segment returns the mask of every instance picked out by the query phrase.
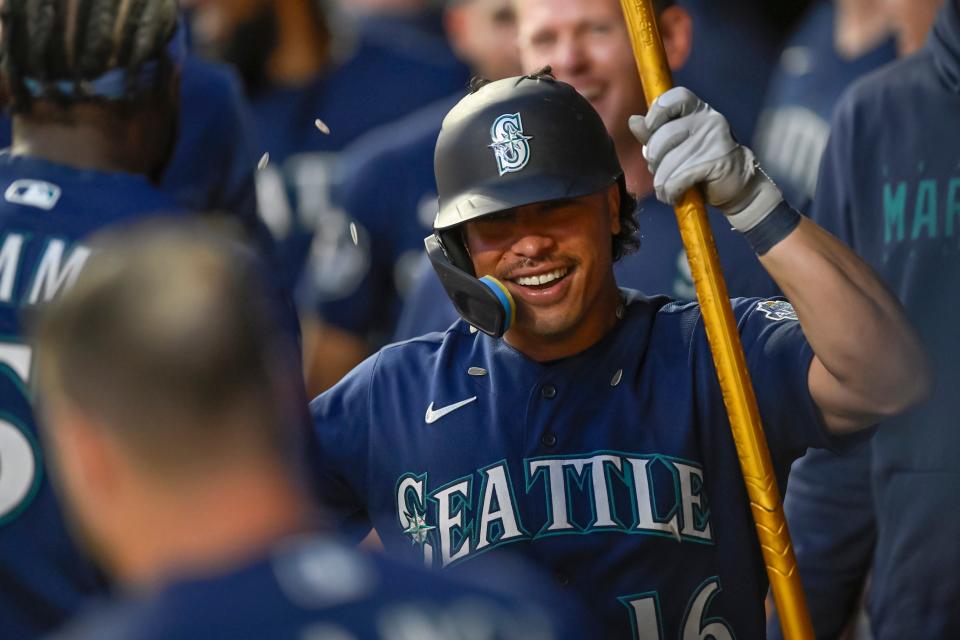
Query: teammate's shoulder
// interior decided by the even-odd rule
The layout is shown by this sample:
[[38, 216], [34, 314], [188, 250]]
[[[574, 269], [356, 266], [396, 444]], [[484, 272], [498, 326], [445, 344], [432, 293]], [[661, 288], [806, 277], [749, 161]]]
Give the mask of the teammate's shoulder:
[[76, 210], [100, 214], [104, 219], [132, 213], [173, 213], [181, 210], [174, 199], [154, 185], [144, 176], [121, 172], [107, 172], [72, 167], [32, 156], [11, 155], [7, 149], [0, 153], [0, 191], [3, 195], [3, 204], [19, 207], [29, 207], [52, 211]]
[[[338, 605], [367, 601], [375, 589], [378, 577], [375, 566], [357, 551], [331, 539], [306, 534], [280, 541], [252, 561], [215, 574], [181, 575], [173, 581], [154, 590], [133, 596], [127, 596], [98, 608], [69, 625], [55, 640], [158, 640], [169, 638], [200, 640], [213, 636], [234, 638], [295, 637], [313, 622], [320, 620], [334, 622], [338, 617], [331, 611]], [[234, 607], [235, 602], [254, 603], [248, 607]]]
[[[483, 609], [490, 633], [484, 637], [508, 638], [512, 629], [502, 625], [522, 623], [528, 625], [526, 637], [560, 637], [555, 628], [561, 623], [576, 626], [581, 620], [577, 615], [558, 613], [550, 619], [546, 617], [546, 605], [560, 602], [536, 594], [537, 589], [549, 593], [549, 582], [526, 565], [490, 560], [497, 571], [490, 571], [485, 575], [438, 573], [393, 558], [366, 553], [326, 536], [307, 534], [286, 540], [272, 553], [272, 566], [277, 585], [287, 601], [296, 606], [303, 620], [324, 621], [326, 627], [352, 631], [348, 637], [383, 637], [381, 630], [389, 626], [398, 637], [419, 637], [441, 619], [454, 628], [469, 628], [479, 607]], [[496, 584], [504, 576], [509, 576], [517, 582], [511, 589]], [[403, 619], [412, 616], [417, 620], [418, 629], [406, 627]], [[577, 612], [576, 604], [564, 602]], [[566, 633], [561, 637], [582, 637]]]

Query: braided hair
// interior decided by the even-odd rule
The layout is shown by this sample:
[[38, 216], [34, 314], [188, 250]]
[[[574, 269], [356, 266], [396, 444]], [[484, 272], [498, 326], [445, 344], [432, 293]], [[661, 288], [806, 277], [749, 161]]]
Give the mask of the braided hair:
[[177, 64], [165, 52], [178, 26], [176, 0], [5, 0], [1, 13], [3, 36], [0, 45], [0, 63], [14, 112], [29, 112], [35, 99], [51, 100], [64, 107], [81, 100], [106, 100], [129, 103], [147, 99], [167, 84]]

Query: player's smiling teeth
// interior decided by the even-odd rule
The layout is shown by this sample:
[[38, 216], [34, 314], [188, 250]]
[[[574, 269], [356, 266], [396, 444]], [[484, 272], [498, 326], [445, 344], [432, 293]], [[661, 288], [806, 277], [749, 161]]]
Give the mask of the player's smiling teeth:
[[539, 286], [547, 284], [560, 279], [568, 273], [568, 268], [560, 268], [553, 271], [546, 273], [532, 276], [515, 278], [513, 281], [518, 284], [524, 286]]

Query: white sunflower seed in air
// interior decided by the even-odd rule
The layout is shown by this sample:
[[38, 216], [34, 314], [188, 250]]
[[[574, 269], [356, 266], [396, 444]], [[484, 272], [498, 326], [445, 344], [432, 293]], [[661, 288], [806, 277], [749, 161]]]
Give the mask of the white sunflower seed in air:
[[610, 384], [613, 388], [619, 385], [622, 379], [623, 373], [623, 369], [618, 369], [611, 380]]
[[261, 157], [258, 162], [257, 166], [257, 170], [262, 170], [268, 165], [270, 156], [269, 157], [269, 152], [265, 152]]

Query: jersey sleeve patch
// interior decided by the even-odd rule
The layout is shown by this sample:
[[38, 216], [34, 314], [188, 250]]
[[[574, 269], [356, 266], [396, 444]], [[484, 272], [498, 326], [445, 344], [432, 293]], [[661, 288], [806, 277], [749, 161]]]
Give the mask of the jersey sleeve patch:
[[767, 319], [774, 321], [783, 321], [785, 320], [798, 321], [798, 317], [793, 306], [789, 302], [781, 300], [762, 300], [757, 303], [757, 310], [763, 312]]

